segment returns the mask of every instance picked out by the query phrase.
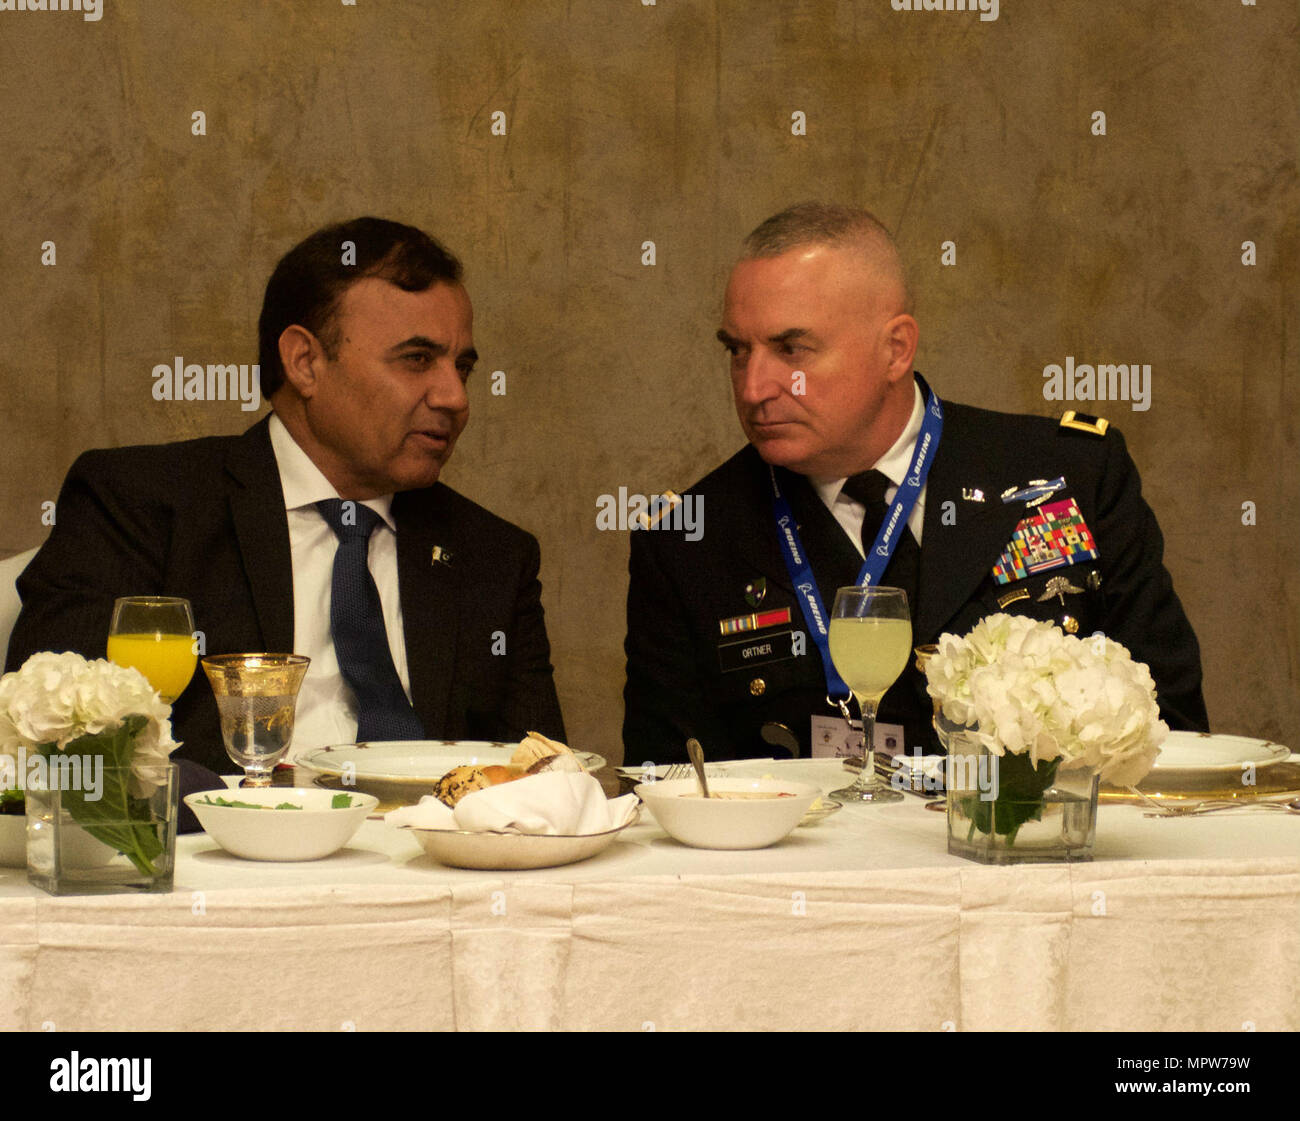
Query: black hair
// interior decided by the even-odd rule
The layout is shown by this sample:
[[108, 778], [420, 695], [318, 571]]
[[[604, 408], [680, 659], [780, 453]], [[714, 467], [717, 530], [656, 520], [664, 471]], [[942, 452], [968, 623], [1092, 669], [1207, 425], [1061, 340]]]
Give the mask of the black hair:
[[279, 337], [288, 326], [299, 325], [314, 334], [332, 359], [339, 343], [337, 308], [344, 291], [362, 278], [379, 277], [408, 292], [425, 291], [436, 283], [460, 284], [463, 270], [460, 261], [437, 241], [415, 227], [379, 218], [364, 217], [326, 227], [308, 236], [281, 258], [268, 281], [258, 324], [260, 379], [263, 399], [268, 398], [284, 385], [285, 375], [279, 354]]

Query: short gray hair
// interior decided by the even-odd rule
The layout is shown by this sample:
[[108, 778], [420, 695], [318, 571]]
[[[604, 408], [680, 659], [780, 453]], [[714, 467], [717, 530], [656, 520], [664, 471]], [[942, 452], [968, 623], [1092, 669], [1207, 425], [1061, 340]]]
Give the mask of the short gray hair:
[[780, 256], [789, 250], [808, 245], [821, 245], [857, 250], [871, 266], [899, 283], [903, 296], [903, 311], [910, 314], [913, 307], [912, 293], [900, 254], [890, 232], [874, 215], [864, 209], [847, 205], [810, 201], [796, 204], [765, 220], [748, 235], [743, 244], [742, 259]]

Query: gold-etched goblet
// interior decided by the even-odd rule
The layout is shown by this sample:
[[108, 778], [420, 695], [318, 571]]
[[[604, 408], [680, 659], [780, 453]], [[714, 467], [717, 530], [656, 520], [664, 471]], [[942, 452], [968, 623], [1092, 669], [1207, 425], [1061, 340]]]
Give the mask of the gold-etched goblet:
[[310, 662], [308, 657], [294, 654], [252, 653], [221, 655], [203, 658], [201, 663], [216, 696], [224, 745], [231, 759], [244, 769], [245, 777], [239, 785], [253, 787], [270, 785], [272, 771], [291, 745], [298, 692]]

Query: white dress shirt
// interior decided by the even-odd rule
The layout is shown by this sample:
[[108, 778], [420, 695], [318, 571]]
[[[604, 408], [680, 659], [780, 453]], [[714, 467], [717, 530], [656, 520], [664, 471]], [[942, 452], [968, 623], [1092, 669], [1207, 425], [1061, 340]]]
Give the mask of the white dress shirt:
[[[311, 663], [298, 696], [294, 734], [286, 762], [315, 747], [356, 741], [357, 719], [354, 694], [341, 675], [330, 627], [330, 605], [333, 567], [338, 538], [314, 504], [319, 500], [342, 497], [295, 441], [277, 415], [269, 420], [270, 436], [284, 494], [292, 562], [294, 615], [294, 653], [310, 656]], [[397, 570], [396, 525], [391, 516], [392, 494], [362, 502], [383, 518], [369, 538], [368, 566], [378, 588], [392, 660], [409, 699], [410, 693]]]
[[[914, 385], [914, 405], [909, 421], [895, 443], [873, 466], [893, 483], [885, 492], [885, 503], [891, 503], [911, 466], [917, 440], [924, 420], [925, 405], [919, 386]], [[865, 556], [861, 540], [865, 509], [862, 504], [841, 492], [847, 477], [835, 479], [809, 478], [812, 485], [823, 502], [843, 528], [859, 554]], [[907, 524], [919, 547], [922, 537], [926, 492], [924, 485], [909, 516]]]

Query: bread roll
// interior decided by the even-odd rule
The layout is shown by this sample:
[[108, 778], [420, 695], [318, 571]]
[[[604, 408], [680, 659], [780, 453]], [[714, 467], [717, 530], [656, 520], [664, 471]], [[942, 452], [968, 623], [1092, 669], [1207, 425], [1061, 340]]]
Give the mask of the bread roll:
[[493, 765], [483, 766], [461, 765], [450, 770], [439, 779], [432, 793], [447, 806], [454, 808], [463, 797], [478, 790], [526, 777], [527, 771], [520, 767]]
[[438, 780], [433, 789], [433, 795], [448, 806], [454, 808], [461, 798], [468, 794], [491, 785], [491, 780], [486, 776], [481, 768], [467, 765], [463, 765], [452, 768]]
[[529, 732], [526, 738], [522, 741], [512, 757], [511, 764], [525, 769], [533, 773], [546, 769], [546, 764], [558, 756], [573, 756], [571, 749], [564, 744], [550, 739], [536, 732]]

